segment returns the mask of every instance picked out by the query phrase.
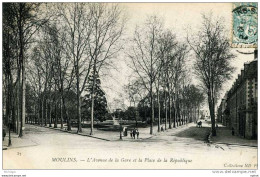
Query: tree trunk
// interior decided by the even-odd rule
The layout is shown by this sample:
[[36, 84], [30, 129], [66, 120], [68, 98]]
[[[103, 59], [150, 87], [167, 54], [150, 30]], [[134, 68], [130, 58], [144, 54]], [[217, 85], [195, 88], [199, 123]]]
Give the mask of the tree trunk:
[[11, 112], [10, 114], [11, 111], [10, 106], [11, 97], [10, 93], [10, 89], [11, 85], [9, 77], [8, 76], [7, 86], [8, 84], [7, 88], [8, 87], [6, 95], [6, 118], [5, 122], [6, 124], [9, 128], [10, 130], [10, 120], [11, 114], [10, 116]]
[[52, 118], [51, 111], [51, 107], [52, 109], [51, 102], [50, 100], [49, 103], [49, 127], [52, 127], [52, 123], [51, 116]]
[[96, 76], [96, 65], [97, 59], [94, 60], [93, 71], [93, 83], [92, 87], [91, 100], [91, 128], [90, 135], [93, 135], [94, 134], [93, 129], [94, 131], [94, 98], [95, 100], [94, 96], [95, 92]]
[[173, 128], [172, 127], [171, 123], [172, 115], [172, 106], [170, 93], [169, 91], [169, 129]]
[[44, 96], [41, 101], [41, 126], [45, 125], [44, 124]]
[[185, 114], [186, 125], [187, 123], [188, 125], [188, 107], [186, 107]]
[[62, 76], [61, 57], [59, 57], [58, 63], [59, 71], [60, 87], [60, 111], [61, 125], [61, 129], [65, 128], [63, 126], [63, 105], [64, 107], [63, 100], [63, 90], [64, 92], [63, 85], [63, 80], [64, 78]]
[[181, 124], [180, 108], [179, 97], [178, 91], [176, 97], [177, 97], [176, 104], [176, 110], [177, 122], [177, 126], [180, 126]]
[[144, 119], [147, 123], [147, 119], [146, 110], [145, 103], [143, 101], [144, 114]]
[[67, 117], [67, 131], [71, 131], [71, 119], [68, 115], [67, 109], [65, 112], [67, 114], [65, 114]]
[[78, 117], [79, 115], [78, 120], [78, 128], [77, 133], [81, 133], [82, 131], [82, 125], [81, 121], [82, 123], [81, 112], [81, 101], [79, 97], [78, 104]]
[[176, 126], [174, 127], [178, 127], [179, 123], [178, 125], [178, 114], [177, 116], [178, 112], [177, 97], [177, 93], [176, 92], [174, 99], [176, 101], [172, 102], [174, 103], [174, 119], [176, 123]]
[[175, 106], [176, 105], [172, 104], [173, 116], [173, 128], [176, 128], [176, 111]]
[[40, 115], [40, 99], [39, 97], [38, 102], [37, 113], [37, 117], [36, 124], [39, 125]]
[[54, 102], [55, 104], [55, 111], [54, 109], [55, 113], [55, 117], [54, 115], [55, 118], [54, 123], [54, 128], [57, 128], [57, 123], [58, 119], [57, 112], [57, 104], [56, 97]]
[[190, 114], [191, 110], [190, 107], [188, 107], [187, 112], [187, 123], [190, 123]]
[[184, 125], [184, 115], [182, 111], [181, 118], [181, 123], [182, 121], [181, 125]]
[[[13, 81], [11, 73], [9, 73], [7, 77], [7, 91], [6, 96], [7, 94], [6, 99], [6, 116], [5, 125], [11, 124], [11, 123], [15, 122], [15, 115], [14, 104], [13, 87]], [[12, 128], [14, 132], [15, 130], [14, 125], [12, 125]]]
[[91, 126], [90, 135], [93, 135], [95, 133], [93, 132], [94, 126], [94, 86], [92, 86], [91, 101]]
[[165, 130], [167, 130], [167, 117], [168, 113], [167, 106], [168, 108], [167, 99], [167, 95], [166, 90], [164, 90], [165, 94], [164, 92], [165, 95], [164, 100], [165, 98], [164, 102], [165, 100]]
[[78, 128], [77, 133], [81, 133], [82, 132], [81, 117], [81, 109], [80, 98], [81, 100], [80, 95], [80, 90], [79, 86], [80, 82], [79, 73], [79, 60], [80, 59], [76, 58], [76, 72], [77, 84], [76, 82], [77, 88], [77, 110], [78, 124]]
[[45, 106], [45, 126], [47, 126], [47, 122], [48, 116], [47, 115], [48, 111], [47, 106], [48, 108], [48, 99], [46, 95]]
[[66, 108], [64, 95], [62, 95], [62, 98], [63, 108], [65, 115], [64, 113], [65, 117], [64, 117], [67, 122], [67, 130], [70, 131], [71, 131], [71, 123], [70, 119], [68, 115], [68, 113]]
[[12, 123], [12, 128], [14, 132], [15, 130], [15, 102], [14, 91], [13, 80], [11, 72], [10, 74], [10, 85], [11, 83], [10, 88], [10, 95], [11, 93], [10, 97], [11, 95], [10, 100], [10, 110], [11, 116], [10, 123]]
[[16, 126], [17, 130], [16, 128], [16, 132], [19, 136], [20, 132], [20, 123], [21, 111], [20, 102], [21, 98], [20, 91], [20, 81], [18, 81], [18, 85], [19, 85], [17, 88], [17, 103], [16, 101], [17, 109], [17, 117], [16, 121], [17, 121]]
[[213, 95], [209, 92], [208, 96], [209, 110], [210, 110], [211, 122], [212, 136], [216, 136], [215, 120], [215, 112], [214, 108], [215, 108]]
[[150, 133], [152, 136], [153, 132], [153, 127], [154, 113], [154, 109], [153, 96], [152, 81], [150, 81], [150, 104], [151, 110], [150, 125]]
[[60, 95], [60, 113], [61, 125], [61, 129], [63, 129], [63, 115], [62, 102], [62, 98]]
[[23, 135], [23, 131], [25, 120], [25, 78], [24, 74], [25, 76], [24, 70], [24, 66], [21, 68], [23, 68], [22, 71], [23, 69], [22, 74], [22, 96], [21, 103], [22, 101], [21, 106], [21, 113], [20, 128], [19, 137], [22, 137]]
[[190, 123], [192, 123], [193, 115], [193, 107], [191, 107], [190, 118]]
[[22, 89], [21, 110], [21, 119], [19, 137], [22, 137], [23, 135], [23, 126], [25, 119], [25, 86], [25, 66], [24, 49], [24, 38], [23, 33], [22, 16], [22, 4], [20, 4], [19, 15], [19, 19], [20, 17], [18, 24], [19, 22], [18, 30], [19, 28], [19, 32], [20, 56], [21, 65], [22, 75]]
[[37, 115], [36, 110], [37, 101], [35, 101], [34, 110], [34, 119], [32, 123], [35, 124], [36, 120], [36, 113]]
[[178, 115], [177, 111], [178, 111], [176, 106], [175, 110], [175, 114], [176, 126], [177, 128], [179, 125], [178, 119]]
[[137, 118], [138, 118], [137, 108], [135, 107], [135, 103], [134, 101], [134, 106], [135, 110], [133, 111], [135, 111], [135, 115], [136, 127], [138, 126]]
[[200, 118], [200, 103], [198, 106], [198, 121]]
[[63, 90], [62, 93], [62, 100], [63, 108], [65, 115], [64, 113], [65, 117], [66, 121], [67, 119], [67, 131], [71, 131], [71, 121], [69, 115], [68, 117], [68, 113], [66, 107], [64, 95]]
[[159, 93], [160, 95], [159, 90], [159, 84], [158, 82], [157, 95], [158, 109], [158, 131], [159, 133], [161, 131], [160, 126], [161, 121], [160, 123], [161, 120], [160, 109], [160, 97]]
[[2, 108], [3, 123], [5, 125], [7, 125], [7, 118], [6, 114], [7, 104], [7, 96], [8, 90], [9, 89], [5, 88], [5, 92], [3, 92], [4, 99], [3, 97], [4, 101], [3, 99], [3, 108], [2, 106], [3, 110]]
[[13, 96], [12, 101], [12, 123], [14, 133], [16, 129], [15, 122], [15, 117], [16, 113], [15, 108], [15, 101], [14, 88], [12, 91]]

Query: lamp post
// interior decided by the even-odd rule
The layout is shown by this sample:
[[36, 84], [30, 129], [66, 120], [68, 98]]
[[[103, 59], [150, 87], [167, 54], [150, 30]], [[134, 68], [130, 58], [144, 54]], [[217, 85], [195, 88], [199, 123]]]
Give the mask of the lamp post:
[[121, 125], [122, 118], [120, 116], [120, 140], [122, 140], [122, 123]]
[[121, 109], [117, 109], [116, 111], [118, 114], [118, 118], [121, 120], [119, 121], [120, 127], [120, 140], [122, 140], [122, 117], [120, 115]]

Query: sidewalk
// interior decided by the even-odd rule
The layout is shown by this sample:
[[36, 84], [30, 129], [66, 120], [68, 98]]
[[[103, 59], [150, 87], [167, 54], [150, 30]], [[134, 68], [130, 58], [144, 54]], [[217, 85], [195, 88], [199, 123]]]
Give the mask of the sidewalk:
[[25, 137], [19, 138], [17, 134], [12, 132], [11, 135], [11, 141], [12, 145], [9, 147], [8, 148], [9, 134], [7, 133], [5, 138], [3, 142], [2, 140], [2, 149], [7, 149], [5, 148], [9, 149], [20, 148], [26, 147], [37, 146], [38, 144], [29, 139]]
[[[66, 125], [63, 129], [60, 129], [60, 124], [55, 128], [47, 126], [46, 127], [37, 125], [25, 124], [26, 127], [24, 132], [24, 136], [20, 139], [17, 134], [12, 132], [11, 133], [11, 140], [12, 144], [9, 148], [8, 145], [8, 138], [9, 140], [8, 133], [6, 136], [4, 142], [3, 140], [2, 149], [4, 150], [8, 149], [21, 148], [35, 146], [40, 145], [31, 139], [30, 140], [30, 136], [26, 136], [27, 134], [29, 135], [32, 133], [41, 134], [48, 133], [55, 134], [55, 132], [60, 133], [64, 132], [81, 136], [85, 136], [106, 141], [129, 141], [136, 142], [148, 139], [153, 137], [154, 136], [167, 136], [175, 134], [177, 134], [188, 129], [191, 127], [195, 126], [194, 123], [188, 123], [190, 124], [180, 126], [175, 128], [169, 129], [165, 131], [161, 132], [157, 132], [158, 126], [155, 125], [153, 128], [153, 135], [150, 134], [150, 127], [142, 128], [138, 129], [140, 134], [138, 139], [131, 138], [130, 133], [131, 132], [128, 132], [128, 136], [122, 136], [122, 140], [120, 140], [120, 132], [110, 131], [99, 130], [96, 128], [94, 128], [94, 135], [89, 135], [90, 133], [90, 128], [82, 128], [82, 133], [77, 133], [77, 128], [73, 127], [72, 126], [72, 131], [68, 132], [66, 129]], [[47, 130], [50, 129], [50, 131]]]
[[[56, 130], [73, 134], [77, 134], [83, 136], [85, 136], [102, 140], [109, 141], [115, 141], [120, 140], [120, 132], [112, 131], [108, 131], [100, 130], [96, 128], [94, 128], [93, 133], [95, 134], [91, 135], [90, 134], [90, 128], [82, 128], [82, 132], [81, 133], [77, 133], [77, 128], [72, 126], [71, 131], [66, 131], [67, 127], [65, 125], [63, 129], [60, 129], [60, 124], [57, 125], [57, 128], [53, 128], [54, 126], [52, 123], [52, 127], [51, 127], [48, 126], [43, 128], [48, 128]], [[128, 136], [123, 136], [123, 131], [122, 134], [122, 139], [125, 140], [131, 141], [132, 140], [140, 140], [150, 138], [154, 135], [150, 135], [150, 127], [146, 128], [140, 128], [138, 129], [140, 133], [139, 135], [139, 139], [134, 139], [130, 137], [130, 132], [128, 132]], [[39, 125], [34, 125], [37, 126]]]
[[[72, 126], [71, 131], [68, 132], [66, 129], [68, 128], [65, 125], [63, 129], [59, 128], [62, 126], [59, 124], [58, 123], [57, 128], [53, 128], [54, 126], [52, 123], [52, 127], [47, 126], [42, 128], [47, 128], [55, 130], [73, 134], [77, 134], [83, 136], [85, 136], [102, 140], [107, 141], [119, 141], [120, 139], [120, 132], [114, 131], [108, 131], [100, 130], [96, 128], [94, 128], [93, 133], [95, 134], [91, 135], [90, 134], [90, 128], [82, 128], [82, 133], [77, 133], [77, 128]], [[139, 134], [139, 138], [137, 139], [131, 138], [129, 130], [127, 136], [123, 136], [123, 131], [122, 134], [122, 140], [125, 141], [140, 141], [144, 139], [148, 139], [154, 137], [152, 136], [160, 135], [166, 133], [170, 131], [171, 133], [173, 130], [177, 131], [181, 131], [179, 130], [183, 128], [188, 126], [184, 125], [183, 125], [177, 128], [169, 129], [163, 132], [157, 132], [158, 128], [158, 126], [157, 125], [153, 126], [153, 133], [151, 136], [150, 131], [150, 127], [142, 128], [138, 128]], [[32, 126], [40, 126], [38, 125], [29, 125]]]
[[231, 130], [226, 127], [219, 127], [217, 130], [217, 136], [211, 138], [212, 142], [218, 144], [236, 145], [239, 146], [246, 146], [257, 147], [258, 145], [257, 140], [249, 140], [242, 137], [236, 136], [232, 136]]

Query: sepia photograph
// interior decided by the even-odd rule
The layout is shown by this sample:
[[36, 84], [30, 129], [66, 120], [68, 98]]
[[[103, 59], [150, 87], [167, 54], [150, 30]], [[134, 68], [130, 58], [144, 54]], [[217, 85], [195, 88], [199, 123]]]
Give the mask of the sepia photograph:
[[211, 170], [211, 173], [220, 173], [239, 176], [244, 172], [248, 176], [258, 176], [258, 103], [258, 2], [219, 2], [190, 2], [181, 3], [173, 2], [2, 2], [2, 88], [2, 176], [18, 174], [25, 177], [20, 170], [69, 170], [109, 170], [124, 169]]

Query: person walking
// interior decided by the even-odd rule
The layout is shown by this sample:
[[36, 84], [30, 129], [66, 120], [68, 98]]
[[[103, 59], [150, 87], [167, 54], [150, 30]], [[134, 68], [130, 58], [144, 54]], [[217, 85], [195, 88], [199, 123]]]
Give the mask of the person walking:
[[162, 125], [161, 130], [161, 132], [164, 132], [164, 129]]
[[136, 130], [134, 127], [133, 133], [133, 137], [135, 140]]
[[131, 130], [130, 133], [131, 138], [133, 138], [133, 130]]
[[5, 128], [3, 128], [2, 133], [2, 140], [4, 141], [6, 134]]
[[137, 140], [139, 137], [139, 133], [138, 129], [136, 130]]

